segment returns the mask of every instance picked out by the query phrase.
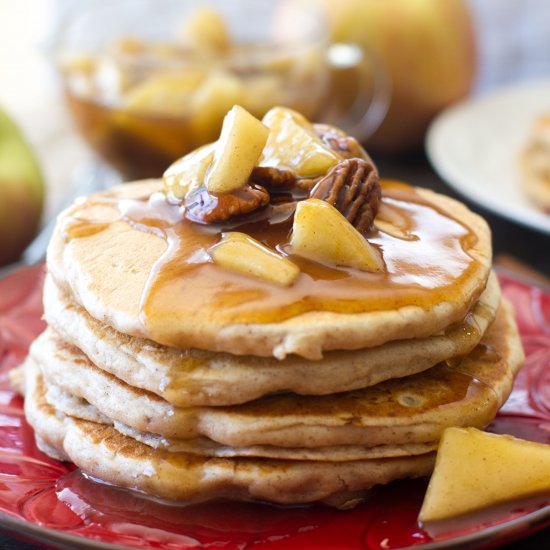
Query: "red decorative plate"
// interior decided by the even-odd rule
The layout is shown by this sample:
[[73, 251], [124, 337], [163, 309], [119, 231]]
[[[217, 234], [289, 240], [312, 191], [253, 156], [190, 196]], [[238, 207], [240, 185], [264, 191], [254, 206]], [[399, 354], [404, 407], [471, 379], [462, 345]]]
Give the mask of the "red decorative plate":
[[[426, 485], [426, 480], [398, 482], [377, 489], [369, 501], [351, 511], [338, 511], [323, 506], [287, 507], [221, 502], [183, 507], [165, 505], [116, 488], [101, 485], [87, 479], [70, 465], [52, 460], [36, 449], [32, 431], [25, 422], [21, 400], [10, 388], [7, 372], [24, 358], [29, 343], [42, 329], [41, 306], [42, 266], [19, 270], [0, 281], [0, 526], [23, 536], [61, 548], [128, 548], [179, 550], [199, 548], [210, 549], [360, 549], [377, 550], [418, 546], [423, 550], [478, 545], [492, 547], [550, 525], [550, 499], [514, 505], [477, 516], [467, 523], [452, 525], [437, 534], [424, 531], [416, 522]], [[550, 294], [508, 276], [500, 275], [504, 294], [514, 303], [527, 356], [526, 364], [515, 384], [514, 392], [489, 429], [550, 444]]]

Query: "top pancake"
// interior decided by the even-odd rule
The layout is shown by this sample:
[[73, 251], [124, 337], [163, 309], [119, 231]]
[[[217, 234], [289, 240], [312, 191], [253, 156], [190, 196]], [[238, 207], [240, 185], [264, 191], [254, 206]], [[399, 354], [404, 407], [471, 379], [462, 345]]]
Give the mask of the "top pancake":
[[[178, 347], [282, 358], [292, 353], [317, 360], [325, 350], [357, 349], [376, 346], [391, 340], [429, 336], [462, 319], [485, 288], [491, 261], [490, 232], [485, 222], [459, 202], [423, 189], [412, 191], [407, 188], [384, 188], [383, 204], [398, 218], [406, 217], [408, 209], [416, 212], [420, 236], [415, 233], [415, 226], [406, 234], [398, 235], [376, 229], [368, 240], [382, 250], [388, 273], [381, 275], [367, 274], [344, 268], [318, 270], [319, 278], [303, 271], [289, 290], [230, 272], [205, 260], [205, 254], [194, 254], [179, 266], [184, 275], [167, 282], [161, 293], [166, 293], [152, 324], [144, 314], [144, 297], [163, 255], [173, 254], [166, 237], [176, 220], [171, 212], [172, 224], [167, 227], [151, 224], [144, 230], [142, 221], [164, 205], [154, 205], [136, 222], [120, 214], [121, 210], [147, 204], [144, 199], [162, 188], [161, 182], [150, 181], [125, 185], [94, 196], [64, 212], [60, 217], [48, 251], [48, 268], [56, 283], [95, 318], [123, 333]], [[214, 243], [218, 237], [193, 229], [196, 241]], [[68, 237], [67, 227], [83, 221], [80, 227]], [[211, 283], [216, 277], [224, 282], [222, 286]]]

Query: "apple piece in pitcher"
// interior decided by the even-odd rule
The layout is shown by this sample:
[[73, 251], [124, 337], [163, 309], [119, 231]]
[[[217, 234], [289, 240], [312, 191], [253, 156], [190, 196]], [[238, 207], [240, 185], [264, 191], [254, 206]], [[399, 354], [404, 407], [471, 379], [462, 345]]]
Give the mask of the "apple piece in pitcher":
[[131, 88], [123, 97], [122, 102], [123, 107], [129, 111], [136, 112], [142, 112], [164, 116], [180, 117], [187, 114], [192, 96], [206, 76], [202, 70], [190, 70], [174, 73], [168, 73], [156, 75]]
[[183, 43], [199, 51], [223, 52], [230, 47], [231, 41], [226, 24], [221, 14], [212, 8], [206, 7], [201, 7], [192, 13], [185, 21], [181, 30], [181, 38]]
[[189, 130], [197, 143], [206, 143], [216, 140], [221, 130], [223, 118], [234, 105], [241, 104], [245, 89], [242, 79], [224, 70], [213, 70], [205, 79], [197, 89], [191, 99], [189, 109], [190, 114], [189, 121]]

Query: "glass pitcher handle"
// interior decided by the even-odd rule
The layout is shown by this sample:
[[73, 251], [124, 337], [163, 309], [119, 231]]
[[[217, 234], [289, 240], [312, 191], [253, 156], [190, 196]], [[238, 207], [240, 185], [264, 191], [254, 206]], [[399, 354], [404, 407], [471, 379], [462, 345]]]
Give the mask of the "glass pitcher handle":
[[375, 54], [355, 44], [349, 43], [334, 43], [327, 50], [327, 61], [331, 75], [331, 81], [329, 85], [329, 93], [321, 114], [323, 122], [339, 127], [362, 142], [372, 135], [382, 122], [387, 112], [391, 96], [391, 85], [389, 73]]

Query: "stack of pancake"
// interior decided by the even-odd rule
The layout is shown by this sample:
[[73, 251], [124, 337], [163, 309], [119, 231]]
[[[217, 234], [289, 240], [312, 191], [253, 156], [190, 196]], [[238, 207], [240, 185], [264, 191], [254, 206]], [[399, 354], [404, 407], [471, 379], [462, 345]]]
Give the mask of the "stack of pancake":
[[382, 203], [396, 215], [376, 219], [370, 240], [383, 252], [386, 274], [357, 274], [355, 270], [314, 266], [314, 261], [300, 264], [302, 272], [292, 287], [281, 287], [222, 268], [197, 253], [219, 238], [219, 231], [194, 230], [195, 239], [181, 237], [191, 223], [178, 217], [177, 207], [164, 201], [161, 182], [149, 181], [122, 186], [79, 201], [60, 216], [48, 253], [48, 273], [44, 293], [46, 331], [34, 342], [25, 365], [25, 410], [40, 448], [51, 456], [72, 461], [91, 477], [161, 498], [188, 502], [213, 498], [254, 499], [286, 504], [319, 501], [342, 507], [355, 505], [372, 485], [430, 474], [441, 433], [448, 426], [486, 426], [506, 399], [523, 356], [511, 308], [501, 297], [498, 282], [491, 270], [490, 233], [485, 223], [460, 203], [430, 192], [389, 183], [383, 185]]

